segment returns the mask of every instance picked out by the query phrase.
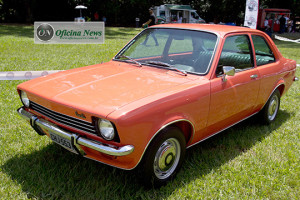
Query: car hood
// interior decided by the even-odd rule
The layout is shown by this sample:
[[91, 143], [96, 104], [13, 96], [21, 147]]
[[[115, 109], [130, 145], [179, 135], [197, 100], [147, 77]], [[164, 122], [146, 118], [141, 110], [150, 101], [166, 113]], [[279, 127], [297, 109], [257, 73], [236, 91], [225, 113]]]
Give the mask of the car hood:
[[195, 76], [184, 76], [178, 72], [146, 66], [140, 67], [136, 65], [122, 62], [110, 61], [111, 62], [85, 67], [79, 68], [61, 72], [43, 77], [37, 78], [19, 85], [19, 89], [26, 90], [29, 94], [29, 98], [38, 101], [42, 99], [52, 102], [92, 113], [98, 113], [99, 115], [106, 116], [112, 112], [128, 104], [138, 100], [167, 90], [195, 79]]

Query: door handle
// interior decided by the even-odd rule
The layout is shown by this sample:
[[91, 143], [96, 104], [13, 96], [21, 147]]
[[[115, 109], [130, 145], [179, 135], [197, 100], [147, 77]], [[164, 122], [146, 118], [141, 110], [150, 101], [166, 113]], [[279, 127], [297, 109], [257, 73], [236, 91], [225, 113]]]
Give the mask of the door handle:
[[250, 76], [251, 79], [255, 79], [259, 76], [256, 74], [254, 74]]

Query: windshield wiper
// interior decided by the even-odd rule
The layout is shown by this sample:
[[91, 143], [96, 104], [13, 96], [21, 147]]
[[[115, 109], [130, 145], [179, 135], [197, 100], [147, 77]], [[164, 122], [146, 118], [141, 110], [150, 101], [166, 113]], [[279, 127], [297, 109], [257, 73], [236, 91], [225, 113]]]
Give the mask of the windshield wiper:
[[117, 55], [117, 59], [120, 58], [126, 58], [130, 60], [139, 65], [139, 67], [142, 67], [142, 64], [134, 59], [128, 56], [122, 55], [118, 56]]
[[186, 72], [182, 70], [178, 69], [172, 65], [170, 64], [158, 61], [146, 61], [146, 63], [151, 64], [162, 66], [167, 67], [171, 69], [175, 70], [181, 73], [185, 76], [187, 76], [187, 72]]

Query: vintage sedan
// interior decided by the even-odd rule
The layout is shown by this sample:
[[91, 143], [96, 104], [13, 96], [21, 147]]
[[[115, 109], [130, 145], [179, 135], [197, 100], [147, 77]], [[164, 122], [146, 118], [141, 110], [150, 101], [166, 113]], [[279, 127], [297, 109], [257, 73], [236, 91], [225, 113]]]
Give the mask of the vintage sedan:
[[90, 159], [119, 168], [129, 170], [139, 167], [143, 182], [147, 185], [161, 186], [174, 177], [182, 165], [186, 149], [257, 113], [261, 121], [268, 124], [274, 121], [279, 110], [280, 98], [290, 87], [295, 80], [296, 62], [283, 57], [271, 39], [263, 32], [243, 27], [201, 24], [167, 24], [154, 26], [144, 30], [134, 38], [109, 62], [65, 71], [31, 80], [18, 85], [18, 91], [23, 105], [17, 112], [27, 120], [38, 134], [47, 136], [56, 143], [70, 151]]

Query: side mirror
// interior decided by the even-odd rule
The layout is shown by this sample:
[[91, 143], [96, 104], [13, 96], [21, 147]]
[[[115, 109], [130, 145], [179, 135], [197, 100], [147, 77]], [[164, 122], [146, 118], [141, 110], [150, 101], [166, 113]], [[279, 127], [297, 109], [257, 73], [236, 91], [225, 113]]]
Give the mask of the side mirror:
[[225, 82], [227, 81], [226, 76], [234, 76], [235, 74], [235, 67], [229, 66], [223, 66], [223, 72], [222, 81]]

